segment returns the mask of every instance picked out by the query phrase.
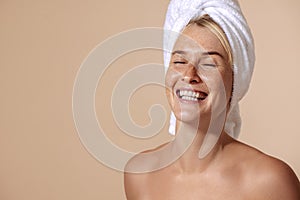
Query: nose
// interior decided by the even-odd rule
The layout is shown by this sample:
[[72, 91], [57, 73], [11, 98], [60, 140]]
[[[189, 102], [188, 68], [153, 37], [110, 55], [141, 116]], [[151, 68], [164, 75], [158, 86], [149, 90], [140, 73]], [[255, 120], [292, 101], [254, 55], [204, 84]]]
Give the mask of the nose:
[[184, 82], [191, 84], [196, 84], [201, 82], [201, 78], [199, 76], [197, 72], [197, 69], [191, 64], [188, 65], [186, 69], [182, 75], [183, 75], [181, 80]]

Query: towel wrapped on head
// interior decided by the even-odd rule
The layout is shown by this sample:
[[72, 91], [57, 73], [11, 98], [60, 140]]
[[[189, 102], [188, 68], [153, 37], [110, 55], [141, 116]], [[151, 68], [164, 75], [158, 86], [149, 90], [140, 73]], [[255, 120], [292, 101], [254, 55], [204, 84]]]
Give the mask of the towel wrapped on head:
[[[164, 49], [172, 49], [175, 42], [174, 37], [170, 37], [170, 31], [177, 32], [181, 32], [191, 20], [198, 18], [204, 15], [209, 15], [223, 30], [226, 35], [232, 51], [233, 65], [233, 90], [229, 109], [225, 124], [225, 132], [236, 139], [240, 133], [241, 121], [238, 102], [241, 100], [248, 90], [253, 71], [255, 59], [254, 48], [254, 44], [251, 32], [243, 15], [237, 1], [233, 0], [171, 0], [167, 12], [164, 27], [165, 31], [164, 40]], [[171, 113], [169, 132], [175, 134], [176, 119], [173, 113]], [[168, 69], [171, 55], [170, 52], [164, 51], [164, 63], [166, 68]]]

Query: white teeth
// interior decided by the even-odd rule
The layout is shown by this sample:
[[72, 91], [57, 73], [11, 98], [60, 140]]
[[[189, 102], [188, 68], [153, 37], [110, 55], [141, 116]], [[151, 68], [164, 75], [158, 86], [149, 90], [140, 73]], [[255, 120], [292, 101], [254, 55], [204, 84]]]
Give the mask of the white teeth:
[[198, 99], [200, 95], [200, 93], [198, 92], [187, 90], [180, 90], [179, 93], [180, 97], [185, 100], [194, 101], [198, 101]]
[[180, 89], [179, 94], [182, 98], [182, 96], [186, 96], [195, 98], [199, 98], [200, 94], [201, 93], [193, 91], [187, 90], [181, 90]]
[[182, 96], [182, 99], [192, 101], [197, 101], [197, 98], [195, 98], [187, 96]]

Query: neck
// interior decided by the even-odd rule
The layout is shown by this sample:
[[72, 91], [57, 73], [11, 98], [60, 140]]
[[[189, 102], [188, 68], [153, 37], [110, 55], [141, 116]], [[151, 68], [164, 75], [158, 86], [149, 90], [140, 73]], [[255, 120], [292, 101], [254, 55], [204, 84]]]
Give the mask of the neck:
[[[182, 156], [175, 162], [175, 165], [178, 170], [183, 173], [188, 172], [200, 172], [205, 171], [208, 167], [212, 166], [215, 160], [220, 156], [225, 145], [230, 141], [230, 137], [222, 130], [221, 132], [213, 142], [205, 140], [206, 135], [209, 128], [209, 126], [204, 126], [203, 124], [199, 127], [195, 126], [195, 124], [187, 124], [182, 122], [178, 124], [176, 137], [173, 142], [173, 147], [172, 148], [174, 152], [179, 153], [177, 151], [184, 152]], [[204, 141], [205, 141], [205, 145], [213, 146], [212, 150], [203, 158], [199, 158], [199, 152], [202, 145]]]

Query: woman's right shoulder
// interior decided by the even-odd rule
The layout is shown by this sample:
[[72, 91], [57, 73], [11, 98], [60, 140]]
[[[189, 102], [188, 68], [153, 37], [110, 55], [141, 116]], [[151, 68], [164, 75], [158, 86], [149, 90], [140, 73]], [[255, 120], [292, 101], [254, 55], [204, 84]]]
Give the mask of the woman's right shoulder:
[[159, 164], [159, 159], [160, 155], [157, 152], [169, 143], [165, 143], [155, 148], [144, 151], [137, 154], [130, 159], [127, 163], [124, 170], [124, 182], [125, 192], [128, 199], [138, 199], [145, 194], [146, 191], [149, 185], [148, 184], [149, 177], [151, 173], [151, 172], [156, 171], [155, 170]]
[[154, 148], [140, 152], [133, 156], [127, 163], [124, 170], [127, 172], [134, 173], [138, 173], [138, 174], [151, 172], [155, 170], [159, 165], [161, 154], [162, 156], [162, 151], [161, 151], [163, 148], [164, 147], [170, 143], [168, 142]]

